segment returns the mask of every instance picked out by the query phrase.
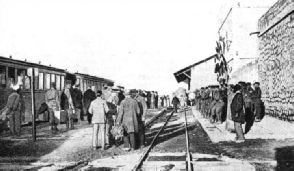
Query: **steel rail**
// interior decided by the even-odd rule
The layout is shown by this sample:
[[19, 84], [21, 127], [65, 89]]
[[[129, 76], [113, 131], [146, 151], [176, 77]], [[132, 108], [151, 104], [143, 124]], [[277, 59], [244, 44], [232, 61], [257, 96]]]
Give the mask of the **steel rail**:
[[166, 126], [170, 119], [173, 115], [174, 114], [174, 110], [173, 110], [168, 118], [164, 124], [158, 132], [154, 139], [152, 141], [147, 150], [144, 152], [139, 161], [132, 170], [132, 171], [136, 171], [140, 169], [143, 163], [146, 159], [149, 153], [154, 146], [156, 141], [163, 130]]
[[192, 159], [191, 154], [189, 148], [190, 150], [189, 145], [189, 138], [188, 134], [187, 121], [186, 113], [186, 109], [184, 109], [185, 122], [186, 142], [186, 156], [187, 154], [186, 159], [186, 163], [187, 167], [186, 167], [188, 171], [193, 171], [193, 167], [191, 161]]

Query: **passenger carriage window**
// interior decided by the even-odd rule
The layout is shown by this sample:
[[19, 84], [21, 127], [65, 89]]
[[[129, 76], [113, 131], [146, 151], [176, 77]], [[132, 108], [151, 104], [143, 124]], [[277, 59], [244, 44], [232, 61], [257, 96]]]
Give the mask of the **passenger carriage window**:
[[79, 84], [80, 83], [80, 79], [78, 78], [77, 77], [76, 82], [75, 84]]
[[0, 84], [2, 88], [5, 88], [6, 86], [6, 67], [4, 66], [0, 66]]
[[9, 67], [8, 68], [8, 78], [7, 87], [11, 87], [15, 82], [16, 81], [15, 76], [16, 76], [15, 73], [15, 68]]
[[61, 90], [61, 84], [60, 80], [60, 78], [61, 80], [60, 75], [56, 75], [56, 88], [57, 90]]
[[51, 74], [51, 82], [56, 82], [56, 81], [55, 78], [56, 80], [55, 74]]
[[50, 89], [50, 82], [51, 84], [50, 75], [52, 74], [45, 74], [45, 89]]
[[21, 88], [24, 89], [25, 76], [26, 70], [22, 69], [18, 69], [17, 72], [17, 84], [21, 85]]
[[64, 80], [65, 82], [64, 77], [65, 76], [61, 76], [61, 88], [62, 90], [66, 87], [64, 87]]
[[[24, 87], [24, 89], [30, 89], [31, 88], [30, 83], [30, 76], [29, 78], [26, 74], [25, 76]], [[36, 86], [36, 88], [37, 88], [37, 87]]]
[[44, 89], [44, 74], [43, 73], [39, 73], [39, 85], [38, 89]]

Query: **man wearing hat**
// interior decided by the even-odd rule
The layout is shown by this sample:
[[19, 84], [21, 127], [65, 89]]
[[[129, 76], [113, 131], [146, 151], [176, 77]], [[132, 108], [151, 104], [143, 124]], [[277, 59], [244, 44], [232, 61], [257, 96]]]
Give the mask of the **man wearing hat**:
[[143, 91], [136, 91], [136, 96], [134, 98], [138, 103], [140, 110], [140, 114], [138, 116], [138, 121], [139, 127], [138, 131], [139, 137], [139, 141], [141, 148], [145, 146], [145, 120], [147, 113], [147, 105], [145, 100], [144, 97], [141, 96], [142, 92]]
[[46, 92], [45, 97], [45, 101], [48, 106], [49, 112], [49, 121], [51, 128], [51, 130], [58, 131], [57, 127], [58, 123], [58, 121], [56, 117], [54, 116], [54, 112], [60, 110], [60, 105], [59, 94], [57, 90], [56, 89], [56, 84], [57, 83], [53, 82], [51, 84], [51, 89]]
[[124, 128], [124, 150], [128, 151], [128, 150], [137, 148], [136, 147], [135, 134], [138, 133], [139, 126], [138, 123], [138, 119], [137, 117], [140, 113], [140, 109], [138, 103], [135, 99], [131, 98], [131, 96], [133, 96], [135, 92], [131, 92], [130, 90], [126, 90], [125, 93], [125, 98], [121, 103], [121, 105], [119, 113], [116, 121], [118, 126], [120, 123]]
[[245, 118], [246, 122], [245, 127], [245, 134], [249, 131], [253, 124], [254, 120], [254, 115], [252, 111], [252, 99], [253, 91], [254, 91], [251, 87], [251, 83], [249, 82], [247, 83], [246, 84], [246, 90], [244, 92], [243, 97], [244, 95], [245, 111]]
[[77, 117], [78, 121], [80, 119], [82, 122], [83, 118], [82, 111], [83, 107], [82, 100], [83, 100], [83, 96], [82, 92], [79, 88], [80, 85], [77, 83], [76, 85], [75, 83], [74, 89], [72, 91], [72, 97], [75, 113]]
[[21, 122], [20, 101], [20, 96], [18, 92], [19, 88], [20, 88], [18, 84], [17, 84], [13, 86], [12, 87], [13, 90], [12, 94], [9, 95], [7, 102], [6, 109], [2, 114], [2, 120], [6, 120], [6, 116], [9, 115], [9, 119], [10, 129], [11, 133], [16, 135], [20, 135], [21, 131]]
[[90, 113], [94, 116], [92, 117], [93, 131], [93, 147], [95, 151], [98, 147], [102, 147], [102, 150], [105, 150], [106, 140], [106, 123], [107, 117], [106, 119], [106, 114], [109, 110], [106, 101], [101, 98], [102, 94], [102, 91], [98, 90], [97, 93], [97, 98], [93, 101], [91, 103], [89, 109], [89, 113]]
[[94, 90], [95, 90], [94, 87], [94, 85], [92, 89], [91, 88], [89, 85], [88, 88], [84, 93], [83, 99], [84, 105], [84, 114], [87, 114], [87, 120], [90, 125], [92, 121], [92, 114], [90, 114], [88, 110], [92, 101], [96, 99], [96, 94]]
[[245, 141], [244, 133], [243, 132], [242, 125], [245, 121], [245, 115], [243, 109], [244, 102], [242, 93], [241, 89], [242, 87], [238, 84], [236, 84], [234, 88], [234, 92], [236, 93], [234, 97], [230, 106], [231, 110], [231, 112], [232, 120], [234, 121], [234, 125], [236, 134], [236, 143], [240, 143]]
[[259, 86], [260, 84], [259, 82], [255, 82], [254, 85], [254, 89], [252, 97], [252, 111], [254, 112], [255, 118], [256, 116], [255, 122], [260, 122], [262, 115], [261, 117], [262, 111], [261, 107], [262, 103], [261, 98], [262, 92]]

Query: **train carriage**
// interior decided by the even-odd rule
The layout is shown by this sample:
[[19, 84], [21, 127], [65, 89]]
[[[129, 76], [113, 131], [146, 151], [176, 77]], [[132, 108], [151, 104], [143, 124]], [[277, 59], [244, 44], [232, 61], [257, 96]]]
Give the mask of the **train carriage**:
[[102, 89], [104, 85], [113, 84], [114, 82], [114, 81], [103, 78], [98, 77], [85, 74], [79, 73], [75, 73], [76, 77], [76, 83], [79, 83], [81, 88], [82, 92], [85, 92], [89, 86], [95, 86], [95, 89], [98, 90], [102, 90]]
[[0, 90], [0, 109], [2, 109], [6, 106], [7, 98], [12, 92], [11, 85], [14, 84], [19, 84], [20, 86], [21, 104], [22, 122], [29, 122], [32, 120], [31, 89], [31, 85], [30, 78], [28, 75], [28, 68], [37, 68], [38, 72], [36, 73], [34, 85], [35, 89], [35, 109], [37, 110], [41, 104], [45, 102], [45, 94], [47, 90], [51, 88], [51, 82], [56, 82], [56, 87], [60, 93], [65, 82], [65, 78], [67, 74], [65, 70], [39, 64], [23, 61], [17, 60], [10, 58], [0, 57], [0, 85], [1, 83]]
[[[56, 89], [61, 93], [66, 83], [74, 84], [79, 82], [82, 92], [86, 91], [88, 86], [95, 86], [97, 90], [101, 90], [104, 84], [114, 83], [113, 81], [106, 79], [79, 73], [70, 73], [65, 70], [39, 64], [37, 64], [25, 61], [17, 60], [10, 58], [0, 57], [0, 109], [3, 109], [6, 105], [8, 96], [12, 93], [11, 85], [16, 83], [20, 85], [21, 89], [20, 90], [21, 100], [22, 106], [21, 104], [22, 121], [23, 123], [32, 121], [31, 86], [30, 78], [28, 75], [28, 68], [37, 68], [38, 72], [36, 73], [34, 85], [35, 89], [35, 110], [38, 110], [40, 108], [41, 104], [45, 102], [45, 94], [51, 87], [51, 83], [54, 82], [56, 83]], [[45, 122], [45, 117], [41, 117]]]

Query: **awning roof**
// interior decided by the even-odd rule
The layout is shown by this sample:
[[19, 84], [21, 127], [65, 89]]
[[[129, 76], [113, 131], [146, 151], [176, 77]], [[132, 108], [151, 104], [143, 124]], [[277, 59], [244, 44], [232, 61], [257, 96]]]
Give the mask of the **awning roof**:
[[174, 73], [174, 75], [178, 83], [183, 82], [188, 83], [191, 78], [191, 69], [196, 66], [202, 63], [212, 59], [214, 58], [216, 54], [214, 55], [213, 55], [205, 59], [193, 64], [178, 71]]

